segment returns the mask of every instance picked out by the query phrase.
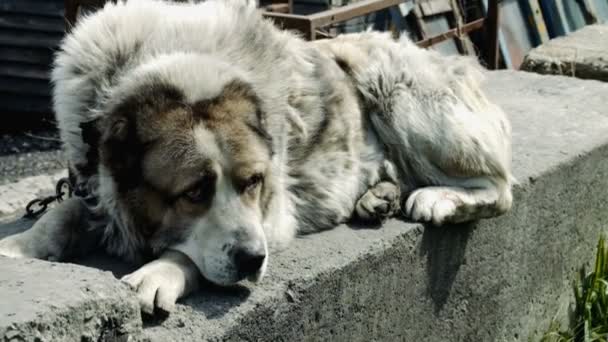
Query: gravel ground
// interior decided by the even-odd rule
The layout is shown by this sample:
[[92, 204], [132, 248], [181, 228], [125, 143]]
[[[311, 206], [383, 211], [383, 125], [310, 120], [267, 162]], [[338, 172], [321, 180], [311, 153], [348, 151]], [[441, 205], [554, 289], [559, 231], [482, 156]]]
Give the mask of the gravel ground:
[[30, 132], [6, 133], [0, 133], [0, 221], [15, 215], [21, 215], [26, 204], [33, 199], [43, 195], [47, 195], [53, 192], [57, 179], [66, 175], [67, 164], [61, 150], [61, 145], [57, 130], [46, 129], [48, 130], [37, 130]]
[[43, 152], [32, 152], [2, 156], [0, 156], [0, 185], [15, 182], [25, 177], [33, 176], [52, 173], [67, 168], [67, 164], [64, 159], [61, 150], [52, 150]]
[[21, 178], [53, 173], [66, 168], [66, 163], [61, 150], [61, 145], [57, 130], [45, 130], [42, 131], [0, 134], [0, 185], [16, 182]]
[[0, 135], [0, 156], [4, 156], [30, 152], [51, 151], [60, 149], [61, 145], [58, 132], [54, 130], [48, 130], [46, 131], [42, 131], [10, 134], [8, 133]]

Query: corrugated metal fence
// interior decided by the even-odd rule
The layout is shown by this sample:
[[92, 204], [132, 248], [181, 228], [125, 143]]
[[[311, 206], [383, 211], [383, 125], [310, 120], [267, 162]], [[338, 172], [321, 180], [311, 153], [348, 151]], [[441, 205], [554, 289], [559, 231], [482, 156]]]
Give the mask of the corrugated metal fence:
[[[20, 119], [13, 114], [27, 113], [46, 114], [51, 113], [51, 101], [49, 81], [49, 72], [53, 57], [53, 53], [62, 37], [64, 28], [62, 0], [0, 0], [0, 116], [2, 125], [6, 124], [6, 119], [11, 120]], [[11, 118], [6, 117], [10, 114]]]

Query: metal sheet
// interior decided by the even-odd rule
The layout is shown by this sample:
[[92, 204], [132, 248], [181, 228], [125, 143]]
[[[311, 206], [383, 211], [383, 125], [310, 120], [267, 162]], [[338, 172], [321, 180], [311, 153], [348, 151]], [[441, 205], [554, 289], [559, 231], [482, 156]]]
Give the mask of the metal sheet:
[[63, 9], [64, 0], [0, 0], [0, 113], [5, 112], [34, 113], [49, 112], [51, 108], [49, 76], [53, 55], [63, 35], [64, 30]]
[[608, 23], [608, 0], [592, 0], [593, 4], [594, 4], [598, 21], [598, 23]]
[[559, 11], [557, 4], [554, 0], [539, 0], [540, 5], [543, 15], [548, 33], [550, 38], [554, 38], [565, 34], [565, 25]]
[[565, 34], [575, 31], [582, 27], [586, 24], [584, 16], [584, 11], [579, 2], [574, 0], [555, 0], [558, 9], [564, 25]]
[[[499, 46], [506, 68], [511, 68], [518, 69], [522, 62], [525, 55], [534, 45], [526, 22], [524, 19], [525, 17], [521, 7], [517, 0], [503, 0], [500, 5], [500, 15]], [[487, 4], [488, 0], [483, 1], [484, 9], [487, 13]]]
[[539, 0], [520, 0], [520, 5], [527, 20], [526, 21], [528, 25], [529, 33], [532, 39], [533, 46], [536, 46], [548, 41], [549, 37], [545, 24], [541, 10]]

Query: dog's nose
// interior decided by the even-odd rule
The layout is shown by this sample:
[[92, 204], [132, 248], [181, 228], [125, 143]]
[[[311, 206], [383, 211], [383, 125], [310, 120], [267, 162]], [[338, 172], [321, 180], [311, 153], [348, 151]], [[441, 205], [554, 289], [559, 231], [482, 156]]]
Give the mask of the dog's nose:
[[266, 257], [265, 252], [254, 251], [247, 249], [238, 249], [235, 254], [234, 259], [235, 265], [237, 269], [239, 274], [245, 277], [256, 274], [257, 271], [261, 268]]

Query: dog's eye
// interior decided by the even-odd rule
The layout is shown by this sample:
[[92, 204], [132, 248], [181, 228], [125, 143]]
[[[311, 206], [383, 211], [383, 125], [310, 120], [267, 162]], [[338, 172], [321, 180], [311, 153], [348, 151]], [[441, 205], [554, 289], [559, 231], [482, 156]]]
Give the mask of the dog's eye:
[[186, 192], [184, 195], [190, 202], [195, 203], [199, 203], [204, 201], [205, 197], [205, 192], [198, 186]]
[[212, 193], [215, 179], [212, 177], [206, 177], [200, 181], [193, 186], [182, 195], [184, 198], [193, 203], [201, 203], [205, 201]]
[[263, 175], [259, 173], [255, 174], [248, 178], [244, 186], [244, 190], [246, 191], [250, 191], [256, 188], [257, 188], [257, 186], [261, 184], [263, 180]]

